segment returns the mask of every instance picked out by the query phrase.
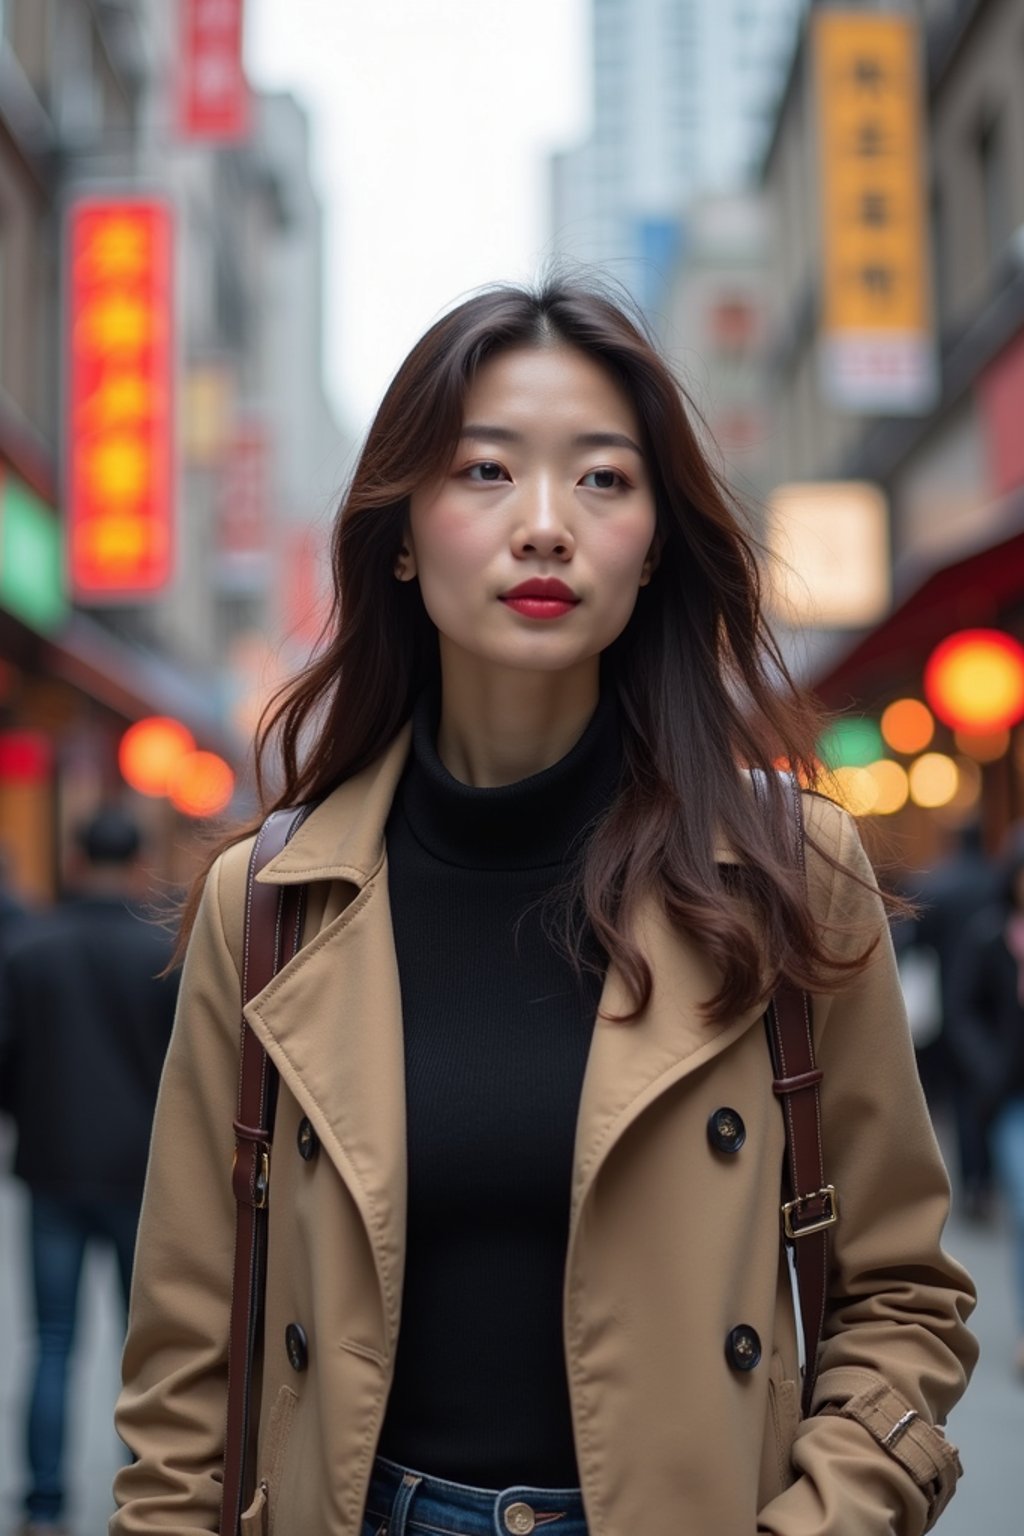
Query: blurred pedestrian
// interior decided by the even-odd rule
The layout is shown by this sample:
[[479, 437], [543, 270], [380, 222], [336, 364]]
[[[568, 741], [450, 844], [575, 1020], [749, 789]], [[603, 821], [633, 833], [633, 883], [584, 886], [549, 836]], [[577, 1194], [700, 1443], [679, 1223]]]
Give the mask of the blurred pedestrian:
[[1012, 1230], [1018, 1328], [1015, 1362], [1019, 1374], [1024, 1380], [1024, 827], [1022, 823], [1011, 832], [1002, 859], [997, 901], [975, 915], [969, 923], [953, 969], [950, 1020], [950, 1044], [989, 1137], [997, 1178], [1006, 1200]]
[[28, 915], [28, 909], [16, 893], [13, 884], [11, 859], [7, 848], [0, 843], [0, 955]]
[[[11, 876], [11, 861], [8, 849], [0, 842], [0, 978], [6, 951], [29, 916], [29, 910], [15, 893]], [[11, 1106], [5, 1100], [5, 1092], [9, 1092], [10, 1087], [9, 1078], [2, 1072], [2, 1060], [0, 1060], [0, 1111], [10, 1110]]]
[[141, 837], [135, 822], [115, 807], [101, 810], [80, 830], [71, 862], [72, 896], [52, 912], [23, 923], [8, 951], [0, 997], [0, 1066], [6, 1108], [13, 1114], [17, 1139], [14, 1171], [29, 1187], [30, 1246], [36, 1328], [36, 1355], [25, 1426], [29, 1475], [23, 1532], [33, 1536], [59, 1531], [65, 1500], [64, 1455], [68, 1372], [74, 1339], [80, 1276], [87, 1247], [95, 1241], [113, 1247], [123, 1295], [127, 1300], [153, 1111], [176, 1000], [176, 978], [158, 979], [174, 948], [170, 935], [148, 918], [138, 905]]
[[933, 1109], [948, 1105], [952, 1113], [960, 1200], [964, 1214], [972, 1218], [984, 1217], [990, 1206], [992, 1171], [986, 1128], [978, 1114], [974, 1098], [955, 1062], [949, 1043], [951, 1014], [954, 1006], [951, 984], [959, 949], [972, 918], [996, 899], [997, 875], [984, 849], [980, 822], [972, 819], [955, 831], [952, 851], [911, 883], [910, 894], [919, 907], [918, 921], [912, 924], [910, 955], [935, 964], [938, 1012], [934, 1036], [918, 1050], [918, 1061], [925, 1090]]

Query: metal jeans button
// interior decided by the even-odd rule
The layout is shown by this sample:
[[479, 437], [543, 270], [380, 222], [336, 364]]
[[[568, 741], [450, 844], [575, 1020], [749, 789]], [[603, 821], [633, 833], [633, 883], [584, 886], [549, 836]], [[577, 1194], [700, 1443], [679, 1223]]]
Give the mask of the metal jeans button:
[[528, 1536], [534, 1529], [536, 1522], [536, 1517], [534, 1511], [527, 1503], [517, 1502], [508, 1506], [504, 1513], [504, 1523], [507, 1530], [513, 1536]]

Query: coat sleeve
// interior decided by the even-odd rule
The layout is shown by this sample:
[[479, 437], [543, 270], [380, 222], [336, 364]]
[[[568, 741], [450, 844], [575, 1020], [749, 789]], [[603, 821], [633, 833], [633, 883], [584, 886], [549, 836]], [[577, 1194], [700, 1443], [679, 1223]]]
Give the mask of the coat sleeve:
[[224, 931], [221, 906], [225, 859], [242, 868], [242, 845], [220, 859], [211, 870], [186, 956], [173, 1031], [160, 1085], [139, 1234], [123, 1367], [123, 1387], [115, 1414], [118, 1431], [136, 1460], [117, 1474], [114, 1491], [118, 1510], [110, 1524], [110, 1536], [218, 1530], [226, 1408], [227, 1360], [235, 1220], [231, 1183], [240, 1022], [240, 976]]
[[878, 939], [868, 964], [816, 1009], [816, 1047], [822, 1082], [823, 1151], [826, 1179], [837, 1186], [840, 1218], [833, 1234], [827, 1310], [812, 1415], [800, 1424], [792, 1453], [795, 1482], [761, 1511], [756, 1529], [767, 1536], [919, 1536], [931, 1527], [953, 1491], [960, 1463], [940, 1428], [965, 1387], [978, 1350], [965, 1324], [976, 1298], [968, 1276], [939, 1246], [949, 1204], [948, 1183], [918, 1080], [887, 924], [856, 829], [849, 817], [824, 803], [811, 833], [832, 846], [839, 861], [866, 885], [839, 874], [833, 878], [828, 920], [832, 945], [851, 957], [863, 949], [866, 935]]

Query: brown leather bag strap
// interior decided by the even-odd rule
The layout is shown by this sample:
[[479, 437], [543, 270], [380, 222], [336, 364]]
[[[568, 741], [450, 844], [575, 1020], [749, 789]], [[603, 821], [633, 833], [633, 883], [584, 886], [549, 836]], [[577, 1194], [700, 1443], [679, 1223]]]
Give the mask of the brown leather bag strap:
[[[265, 1274], [271, 1150], [277, 1082], [276, 1072], [242, 1014], [232, 1187], [236, 1201], [236, 1229], [228, 1358], [228, 1395], [220, 1536], [238, 1536], [240, 1515], [252, 1497], [253, 1472], [250, 1451], [254, 1366], [261, 1333]], [[244, 1007], [296, 953], [300, 943], [304, 887], [259, 884], [256, 874], [282, 850], [308, 809], [274, 811], [262, 825], [251, 854], [247, 878], [241, 1001]]]
[[[838, 1219], [836, 1188], [825, 1184], [820, 1085], [823, 1075], [815, 1062], [810, 998], [807, 993], [783, 980], [776, 989], [765, 1017], [774, 1072], [773, 1088], [781, 1103], [786, 1131], [786, 1152], [782, 1214], [784, 1240], [792, 1247], [800, 1305], [805, 1356], [802, 1401], [803, 1415], [809, 1414], [817, 1374], [819, 1349], [823, 1332], [829, 1268], [829, 1229]], [[795, 777], [785, 776], [791, 802], [799, 866], [806, 871], [801, 791]]]

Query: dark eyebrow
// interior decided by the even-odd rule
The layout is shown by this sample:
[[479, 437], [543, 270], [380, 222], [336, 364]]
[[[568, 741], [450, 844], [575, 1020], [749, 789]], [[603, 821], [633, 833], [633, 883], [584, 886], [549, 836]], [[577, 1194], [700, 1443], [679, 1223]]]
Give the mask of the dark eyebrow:
[[523, 441], [522, 434], [508, 428], [481, 424], [466, 424], [461, 429], [460, 438], [464, 439], [468, 438], [480, 440], [516, 443]]
[[602, 431], [581, 434], [573, 439], [574, 445], [588, 448], [621, 447], [628, 449], [643, 457], [642, 450], [635, 441], [625, 434], [614, 432]]
[[[589, 448], [621, 447], [630, 450], [643, 457], [642, 450], [635, 441], [625, 434], [609, 431], [598, 431], [576, 435], [573, 439], [573, 446]], [[463, 426], [459, 437], [487, 441], [518, 443], [523, 441], [523, 435], [509, 428], [475, 423], [470, 423]]]

